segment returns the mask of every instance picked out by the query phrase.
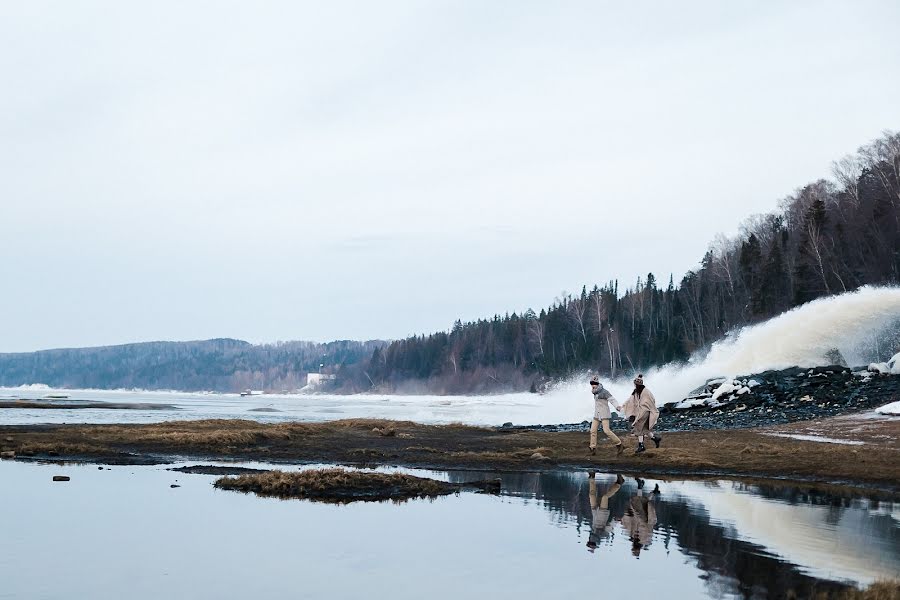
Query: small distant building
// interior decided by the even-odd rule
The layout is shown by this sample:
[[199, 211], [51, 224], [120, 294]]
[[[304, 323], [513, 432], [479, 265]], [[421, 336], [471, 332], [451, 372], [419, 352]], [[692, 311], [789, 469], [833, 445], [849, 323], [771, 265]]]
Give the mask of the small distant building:
[[319, 387], [326, 383], [336, 380], [336, 374], [308, 373], [307, 378], [307, 388], [314, 388]]

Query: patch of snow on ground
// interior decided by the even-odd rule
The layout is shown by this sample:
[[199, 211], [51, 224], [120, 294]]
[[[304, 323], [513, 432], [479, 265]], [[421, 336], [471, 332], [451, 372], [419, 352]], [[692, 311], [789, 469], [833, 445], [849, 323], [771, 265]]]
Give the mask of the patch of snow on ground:
[[892, 403], [885, 405], [875, 409], [875, 412], [879, 414], [886, 415], [900, 416], [900, 400]]
[[854, 440], [848, 440], [838, 439], [821, 436], [798, 434], [792, 434], [772, 433], [767, 435], [769, 435], [778, 437], [789, 438], [806, 441], [830, 443], [848, 445], [863, 445], [865, 442]]

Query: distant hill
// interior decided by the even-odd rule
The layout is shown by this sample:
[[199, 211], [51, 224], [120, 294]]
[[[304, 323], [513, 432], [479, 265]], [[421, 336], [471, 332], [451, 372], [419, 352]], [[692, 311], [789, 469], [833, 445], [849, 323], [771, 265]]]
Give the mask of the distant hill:
[[[202, 341], [176, 342], [162, 341], [87, 348], [45, 350], [36, 352], [0, 354], [0, 386], [10, 387], [35, 383], [64, 388], [129, 389], [133, 388], [231, 392], [249, 388], [275, 391], [299, 389], [305, 385], [307, 372], [318, 372], [320, 363], [329, 372], [355, 373], [354, 366], [369, 359], [375, 349], [385, 346], [381, 341], [337, 341], [323, 344], [303, 341], [260, 345], [232, 339], [213, 339]], [[343, 378], [348, 391], [354, 391], [352, 383], [357, 376]]]

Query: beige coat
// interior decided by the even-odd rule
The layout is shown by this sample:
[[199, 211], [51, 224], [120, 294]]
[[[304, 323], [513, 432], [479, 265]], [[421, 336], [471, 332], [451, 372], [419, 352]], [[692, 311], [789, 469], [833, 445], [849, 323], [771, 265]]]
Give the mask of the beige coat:
[[658, 420], [659, 414], [655, 398], [651, 392], [645, 387], [639, 395], [633, 393], [624, 404], [624, 413], [626, 418], [635, 417], [633, 432], [635, 436], [645, 435], [649, 435], [654, 428]]
[[645, 497], [640, 495], [635, 495], [631, 500], [624, 516], [622, 517], [621, 522], [623, 528], [631, 540], [639, 542], [643, 546], [648, 546], [652, 543], [653, 531], [657, 522], [657, 518], [654, 501]]

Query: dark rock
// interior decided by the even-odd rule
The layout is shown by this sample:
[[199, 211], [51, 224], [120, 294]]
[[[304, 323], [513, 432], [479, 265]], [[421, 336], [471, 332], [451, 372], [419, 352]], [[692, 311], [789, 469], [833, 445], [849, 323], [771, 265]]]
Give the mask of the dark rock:
[[171, 483], [170, 488], [180, 488], [181, 486], [177, 484], [172, 484]]
[[0, 452], [0, 459], [14, 459], [16, 455], [17, 454], [13, 451], [2, 451], [4, 452]]
[[52, 481], [57, 482], [66, 482], [70, 481], [70, 477], [68, 476], [64, 476], [56, 475], [58, 476], [53, 476]]

